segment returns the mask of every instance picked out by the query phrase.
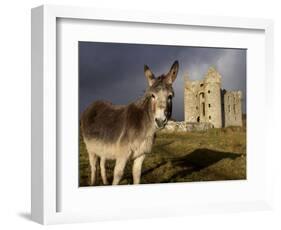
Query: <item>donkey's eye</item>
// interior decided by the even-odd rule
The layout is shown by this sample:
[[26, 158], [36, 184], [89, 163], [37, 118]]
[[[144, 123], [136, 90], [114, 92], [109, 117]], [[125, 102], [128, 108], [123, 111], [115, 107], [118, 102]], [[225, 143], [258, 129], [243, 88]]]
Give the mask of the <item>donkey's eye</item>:
[[155, 99], [155, 95], [153, 94], [150, 96], [154, 99]]
[[172, 95], [169, 95], [168, 98], [168, 100], [172, 100]]

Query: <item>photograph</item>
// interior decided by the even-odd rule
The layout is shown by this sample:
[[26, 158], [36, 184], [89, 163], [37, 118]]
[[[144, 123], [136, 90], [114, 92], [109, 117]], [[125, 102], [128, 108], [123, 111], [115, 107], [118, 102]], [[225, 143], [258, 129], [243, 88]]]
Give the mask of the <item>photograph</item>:
[[247, 89], [247, 49], [227, 47], [205, 47], [153, 44], [142, 44], [84, 41], [78, 41], [78, 55], [79, 119], [76, 123], [79, 127], [79, 155], [79, 187], [94, 186], [148, 184], [190, 182], [240, 180], [247, 180]]

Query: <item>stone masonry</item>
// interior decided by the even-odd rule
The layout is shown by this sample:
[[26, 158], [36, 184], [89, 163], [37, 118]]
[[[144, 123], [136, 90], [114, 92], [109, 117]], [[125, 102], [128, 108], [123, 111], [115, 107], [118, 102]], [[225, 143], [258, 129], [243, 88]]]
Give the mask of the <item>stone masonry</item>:
[[225, 123], [225, 127], [232, 126], [242, 126], [242, 104], [241, 106], [242, 92], [240, 91], [233, 91], [229, 92], [225, 92], [224, 95], [224, 105]]
[[190, 122], [205, 123], [207, 122], [212, 124], [214, 128], [218, 128], [232, 126], [242, 126], [242, 91], [227, 91], [221, 89], [221, 82], [222, 78], [215, 68], [210, 67], [205, 75], [203, 80], [196, 80], [192, 81], [187, 78], [185, 79], [184, 98], [184, 102], [185, 122]]

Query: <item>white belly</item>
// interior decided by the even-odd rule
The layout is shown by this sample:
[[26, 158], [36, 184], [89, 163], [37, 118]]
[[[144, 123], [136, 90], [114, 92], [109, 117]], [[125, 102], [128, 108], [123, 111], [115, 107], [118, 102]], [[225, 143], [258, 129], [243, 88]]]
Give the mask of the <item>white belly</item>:
[[106, 158], [107, 159], [115, 159], [124, 157], [127, 158], [131, 157], [135, 158], [146, 153], [152, 152], [151, 151], [153, 143], [153, 139], [150, 135], [144, 139], [140, 140], [136, 140], [131, 143], [121, 144], [119, 143], [121, 142], [113, 143], [105, 143], [101, 141], [96, 139], [92, 139], [90, 140], [84, 139], [88, 153], [92, 154], [96, 154], [97, 156]]
[[104, 157], [107, 159], [115, 159], [128, 155], [129, 151], [127, 150], [129, 149], [124, 146], [120, 146], [120, 144], [116, 143], [113, 144], [105, 143], [101, 141], [94, 139], [90, 139], [92, 140], [84, 140], [86, 145], [87, 151], [92, 154], [93, 153], [99, 156], [100, 157]]

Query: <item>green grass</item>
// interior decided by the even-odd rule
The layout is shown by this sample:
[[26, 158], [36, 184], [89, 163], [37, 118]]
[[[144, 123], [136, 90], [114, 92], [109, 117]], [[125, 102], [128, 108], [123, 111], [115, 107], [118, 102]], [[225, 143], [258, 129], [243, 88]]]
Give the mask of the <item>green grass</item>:
[[[185, 182], [198, 181], [231, 180], [246, 179], [246, 129], [230, 127], [221, 129], [211, 129], [205, 132], [164, 133], [163, 132], [157, 133], [156, 140], [151, 153], [147, 154], [143, 164], [141, 180], [141, 184], [154, 183]], [[88, 186], [90, 171], [87, 153], [82, 139], [80, 137], [80, 163], [79, 168], [80, 172], [80, 186]], [[132, 184], [132, 172], [131, 174], [132, 161], [129, 161], [126, 167], [123, 178], [120, 184]], [[107, 161], [107, 175], [110, 182], [113, 177], [114, 161]], [[98, 166], [97, 185], [102, 185], [99, 167]]]

